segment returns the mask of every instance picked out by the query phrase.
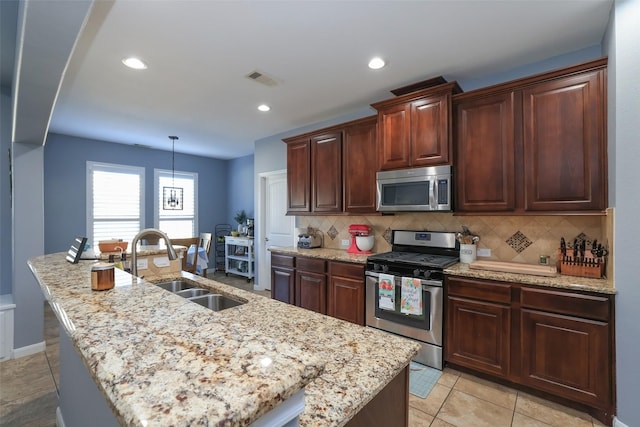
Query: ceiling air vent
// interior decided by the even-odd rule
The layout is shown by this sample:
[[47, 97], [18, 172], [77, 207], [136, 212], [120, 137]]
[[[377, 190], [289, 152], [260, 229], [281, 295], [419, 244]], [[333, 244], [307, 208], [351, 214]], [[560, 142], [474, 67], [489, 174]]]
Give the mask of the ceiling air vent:
[[265, 85], [270, 86], [274, 86], [278, 85], [278, 81], [275, 79], [267, 75], [256, 70], [248, 74], [246, 77], [250, 79]]

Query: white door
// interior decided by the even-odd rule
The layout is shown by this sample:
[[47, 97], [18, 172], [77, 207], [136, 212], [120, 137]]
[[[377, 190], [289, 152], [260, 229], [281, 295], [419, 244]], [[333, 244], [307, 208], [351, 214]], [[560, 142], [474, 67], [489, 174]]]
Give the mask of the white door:
[[286, 170], [260, 174], [260, 225], [259, 260], [259, 280], [253, 289], [271, 290], [271, 258], [268, 249], [272, 247], [280, 247], [293, 246], [295, 241], [294, 232], [295, 216], [286, 216], [287, 202], [287, 189]]

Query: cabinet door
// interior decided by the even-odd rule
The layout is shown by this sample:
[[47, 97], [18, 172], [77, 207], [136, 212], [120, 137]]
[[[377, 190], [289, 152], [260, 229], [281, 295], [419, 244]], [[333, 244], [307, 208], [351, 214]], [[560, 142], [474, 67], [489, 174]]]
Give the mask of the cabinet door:
[[326, 275], [322, 274], [303, 271], [297, 271], [296, 273], [295, 288], [295, 301], [297, 306], [323, 314], [327, 314], [326, 307]]
[[605, 210], [607, 203], [606, 198], [607, 148], [605, 131], [604, 71], [593, 71], [588, 73], [541, 83], [523, 90], [523, 128], [525, 192], [524, 209], [530, 211]]
[[411, 162], [412, 166], [424, 166], [450, 164], [449, 154], [450, 148], [449, 126], [450, 106], [450, 94], [445, 94], [412, 102], [410, 109], [410, 136]]
[[456, 163], [456, 210], [465, 212], [500, 211], [512, 211], [515, 207], [515, 177], [514, 96], [513, 92], [493, 96], [461, 101], [455, 107], [456, 135], [455, 141]]
[[446, 361], [504, 378], [509, 374], [510, 338], [511, 322], [510, 307], [500, 304], [478, 301], [456, 297], [447, 297], [447, 325], [444, 349]]
[[526, 309], [521, 310], [521, 339], [520, 346], [522, 383], [568, 399], [600, 407], [611, 403], [611, 359], [609, 355], [609, 325], [604, 322]]
[[371, 213], [376, 211], [376, 178], [377, 164], [376, 141], [376, 123], [375, 119], [369, 123], [346, 128], [344, 132], [343, 149], [343, 182], [344, 208], [345, 212]]
[[409, 108], [404, 104], [387, 107], [379, 111], [378, 116], [378, 141], [380, 168], [381, 170], [402, 168], [410, 166], [410, 147]]
[[342, 134], [338, 132], [315, 136], [311, 139], [312, 155], [311, 153], [312, 165], [312, 195], [313, 203], [312, 208], [313, 212], [342, 212], [342, 168], [341, 164], [342, 154]]
[[294, 293], [294, 274], [292, 269], [288, 269], [272, 267], [271, 272], [271, 298], [284, 302], [292, 304], [295, 304]]
[[333, 317], [364, 326], [364, 279], [356, 279], [341, 277], [331, 276], [329, 286], [328, 298], [329, 298], [327, 314]]
[[310, 182], [311, 172], [310, 156], [311, 152], [309, 140], [301, 140], [299, 141], [291, 142], [287, 144], [287, 169], [288, 213], [309, 212], [311, 208]]

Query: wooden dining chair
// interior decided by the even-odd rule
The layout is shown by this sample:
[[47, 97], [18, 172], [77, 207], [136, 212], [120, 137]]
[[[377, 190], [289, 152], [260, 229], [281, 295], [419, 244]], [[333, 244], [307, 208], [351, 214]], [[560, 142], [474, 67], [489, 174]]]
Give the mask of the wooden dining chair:
[[[192, 245], [198, 246], [200, 239], [197, 237], [192, 237], [188, 238], [181, 238], [171, 239], [172, 246], [173, 245], [185, 246], [187, 249]], [[183, 255], [182, 262], [182, 270], [189, 272], [196, 275], [196, 270], [197, 264], [195, 261], [192, 266], [187, 266], [187, 255], [186, 250]]]
[[[209, 256], [212, 244], [212, 233], [200, 233], [199, 242], [199, 247], [201, 247], [205, 250], [207, 258], [207, 262], [209, 262]], [[206, 277], [206, 271], [202, 271], [202, 276]]]

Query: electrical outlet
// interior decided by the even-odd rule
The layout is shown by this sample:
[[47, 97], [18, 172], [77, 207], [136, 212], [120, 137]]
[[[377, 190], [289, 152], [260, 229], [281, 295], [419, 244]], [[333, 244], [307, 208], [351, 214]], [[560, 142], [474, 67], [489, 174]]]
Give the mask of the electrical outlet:
[[491, 249], [487, 248], [478, 248], [477, 251], [477, 256], [480, 257], [490, 257], [491, 255]]
[[341, 246], [344, 248], [348, 248], [350, 244], [350, 240], [348, 239], [342, 239], [341, 242]]

